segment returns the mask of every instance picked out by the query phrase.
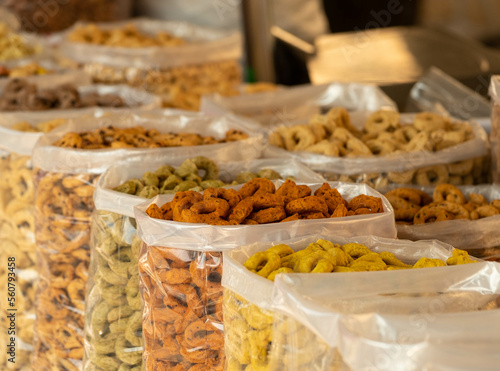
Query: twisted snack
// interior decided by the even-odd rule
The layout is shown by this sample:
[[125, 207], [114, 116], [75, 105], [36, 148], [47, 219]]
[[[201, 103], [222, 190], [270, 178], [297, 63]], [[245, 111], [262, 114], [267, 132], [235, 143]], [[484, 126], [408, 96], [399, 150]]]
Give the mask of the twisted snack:
[[206, 253], [149, 246], [139, 261], [139, 270], [144, 289], [143, 297], [145, 306], [143, 322], [144, 344], [144, 357], [146, 369], [157, 370], [185, 369], [196, 370], [206, 369], [215, 370], [223, 370], [225, 358], [224, 353], [224, 342], [222, 330], [222, 288], [221, 284], [222, 266], [222, 254], [216, 252]]
[[[203, 194], [191, 191], [187, 192], [178, 192], [172, 201], [160, 207], [155, 204], [150, 205], [146, 211], [150, 217], [180, 222], [195, 223], [202, 223], [216, 225], [262, 224], [291, 221], [301, 219], [321, 219], [325, 218], [380, 213], [384, 212], [381, 198], [359, 194], [348, 203], [336, 189], [332, 189], [328, 183], [324, 183], [313, 195], [311, 189], [304, 185], [299, 185], [288, 179], [277, 189], [271, 181], [263, 178], [255, 178], [247, 183], [237, 192], [233, 190], [219, 190], [212, 188], [204, 189]], [[339, 205], [346, 209], [341, 213]]]
[[244, 172], [238, 174], [232, 182], [226, 183], [219, 179], [219, 169], [216, 163], [210, 159], [202, 156], [195, 157], [197, 158], [187, 160], [176, 169], [174, 167], [167, 165], [162, 166], [153, 172], [147, 172], [143, 174], [142, 179], [131, 179], [113, 189], [117, 191], [147, 198], [151, 198], [159, 194], [172, 194], [177, 192], [190, 190], [199, 191], [211, 188], [219, 188], [224, 186], [241, 184], [241, 181], [248, 178], [251, 180], [259, 177], [272, 180], [277, 179], [282, 179], [282, 175], [271, 169], [262, 169], [255, 173]]
[[458, 219], [466, 219], [473, 220], [498, 215], [500, 214], [500, 200], [494, 200], [490, 203], [481, 195], [473, 193], [469, 195], [469, 201], [458, 188], [450, 184], [443, 184], [435, 187], [432, 198], [424, 192], [411, 188], [400, 188], [387, 192], [385, 195], [391, 203], [395, 211], [395, 216], [397, 224], [422, 224], [431, 222]]
[[[307, 344], [308, 336], [301, 327], [287, 328], [279, 316], [250, 303], [230, 290], [224, 290], [224, 326], [225, 332], [226, 366], [227, 370], [258, 369], [284, 369], [287, 364], [293, 361], [294, 366], [310, 367], [310, 362], [324, 352], [317, 349], [317, 342], [312, 348]], [[336, 244], [326, 240], [320, 239], [301, 250], [295, 251], [287, 245], [282, 244], [273, 246], [266, 250], [254, 254], [244, 263], [244, 267], [262, 277], [273, 281], [279, 273], [317, 273], [378, 271], [433, 267], [440, 266], [474, 263], [466, 251], [454, 249], [451, 257], [445, 262], [439, 259], [430, 259], [423, 257], [413, 264], [408, 264], [398, 259], [393, 253], [387, 252], [375, 253], [365, 246], [357, 243]], [[292, 346], [297, 347], [296, 352], [290, 355]], [[297, 340], [293, 345], [289, 343], [291, 337]], [[271, 357], [271, 350], [279, 357]], [[288, 356], [282, 359], [282, 353]]]
[[85, 321], [85, 360], [84, 369], [107, 370], [116, 370], [125, 369], [140, 370], [142, 366], [142, 302], [139, 292], [139, 279], [138, 260], [142, 242], [137, 235], [135, 219], [105, 211], [99, 211], [93, 216], [92, 243], [92, 257], [90, 265], [90, 276]]
[[85, 96], [81, 96], [76, 87], [70, 84], [62, 85], [56, 88], [46, 89], [40, 89], [35, 85], [23, 79], [15, 78], [10, 81], [5, 87], [3, 93], [0, 97], [0, 110], [5, 111], [17, 111], [21, 110], [28, 111], [36, 111], [54, 109], [68, 109], [99, 106], [102, 107], [122, 107], [126, 106], [121, 97], [117, 95], [107, 94], [108, 95], [89, 94]]
[[[16, 316], [16, 363], [7, 362], [7, 353], [0, 354], [0, 370], [29, 370], [33, 339], [33, 331], [35, 312], [35, 291], [38, 274], [36, 266], [35, 243], [33, 236], [35, 229], [33, 212], [34, 194], [32, 171], [30, 165], [30, 157], [10, 153], [0, 158], [0, 260], [6, 263], [0, 266], [0, 280], [5, 283], [0, 287], [0, 295], [6, 299], [0, 300], [0, 309], [6, 314], [9, 307], [7, 285], [9, 272], [7, 263], [9, 257], [15, 257], [16, 287], [15, 303], [13, 308], [17, 309]], [[4, 320], [0, 320], [0, 331], [4, 334], [8, 334], [10, 324]], [[8, 349], [7, 345], [10, 337], [2, 336], [0, 340], [3, 349]]]
[[472, 129], [467, 123], [451, 123], [448, 118], [427, 112], [421, 113], [416, 115], [412, 124], [402, 125], [398, 113], [391, 111], [377, 111], [371, 114], [366, 121], [363, 131], [359, 131], [352, 126], [348, 112], [344, 108], [337, 107], [332, 109], [325, 115], [316, 115], [306, 124], [278, 128], [270, 135], [269, 140], [271, 144], [285, 149], [289, 151], [306, 151], [336, 157], [352, 157], [383, 156], [405, 152], [428, 151], [436, 152], [472, 140], [474, 136]]

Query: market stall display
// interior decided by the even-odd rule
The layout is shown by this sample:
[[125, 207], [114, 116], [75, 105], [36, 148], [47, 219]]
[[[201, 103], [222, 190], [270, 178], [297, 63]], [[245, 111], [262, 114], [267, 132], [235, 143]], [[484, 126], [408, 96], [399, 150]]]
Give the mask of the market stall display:
[[[36, 240], [40, 283], [37, 290], [35, 337], [33, 368], [42, 370], [52, 367], [71, 370], [80, 368], [84, 353], [83, 334], [86, 285], [90, 254], [90, 232], [91, 214], [94, 209], [93, 197], [94, 187], [99, 175], [115, 161], [138, 154], [150, 155], [150, 161], [160, 154], [185, 157], [196, 151], [195, 146], [164, 148], [142, 148], [145, 130], [152, 134], [180, 132], [184, 130], [179, 122], [205, 135], [209, 134], [219, 138], [229, 129], [247, 131], [251, 137], [235, 142], [206, 145], [208, 153], [217, 153], [222, 158], [238, 158], [234, 148], [242, 149], [240, 156], [250, 156], [257, 152], [261, 137], [234, 117], [224, 117], [213, 119], [194, 114], [184, 115], [181, 111], [140, 112], [135, 113], [111, 114], [101, 118], [72, 120], [69, 125], [57, 129], [41, 138], [33, 151], [33, 163], [35, 167]], [[102, 137], [94, 133], [95, 128], [104, 131], [105, 149], [91, 149], [102, 146]], [[71, 140], [81, 141], [79, 148], [67, 143]], [[245, 152], [246, 145], [250, 150]]]
[[[372, 237], [341, 238], [330, 232], [323, 235], [311, 235], [305, 238], [278, 241], [273, 244], [263, 243], [242, 246], [225, 254], [223, 268], [224, 314], [227, 368], [233, 370], [243, 370], [247, 365], [287, 370], [300, 370], [306, 366], [328, 371], [337, 361], [335, 352], [339, 339], [338, 325], [342, 315], [361, 314], [375, 312], [385, 314], [412, 314], [423, 313], [438, 299], [441, 304], [433, 313], [478, 310], [499, 297], [498, 287], [488, 279], [500, 273], [499, 264], [474, 262], [466, 253], [436, 241], [413, 242]], [[471, 282], [482, 289], [468, 288]], [[445, 273], [448, 280], [436, 280]], [[286, 286], [286, 293], [282, 294], [281, 289]]]
[[[142, 301], [139, 294], [139, 280], [138, 261], [141, 242], [136, 230], [136, 222], [133, 216], [133, 207], [156, 195], [152, 188], [157, 179], [164, 182], [180, 173], [186, 174], [188, 167], [191, 172], [183, 178], [197, 179], [204, 175], [211, 177], [198, 183], [202, 185], [206, 182], [228, 182], [239, 177], [242, 170], [249, 170], [274, 176], [291, 176], [302, 181], [318, 181], [322, 178], [295, 161], [255, 160], [243, 162], [218, 162], [200, 157], [184, 160], [174, 160], [169, 156], [159, 156], [146, 164], [143, 157], [137, 156], [112, 166], [105, 172], [98, 182], [94, 197], [96, 211], [93, 217], [93, 225], [91, 239], [91, 253], [90, 274], [87, 293], [85, 329], [85, 355], [84, 370], [90, 369], [105, 370], [140, 366], [142, 359]], [[193, 163], [208, 165], [196, 169], [190, 166]], [[122, 336], [118, 335], [121, 325], [125, 328]]]
[[396, 104], [377, 87], [373, 85], [350, 83], [332, 83], [318, 86], [306, 85], [287, 87], [279, 87], [279, 89], [256, 91], [252, 89], [252, 95], [248, 95], [249, 91], [245, 89], [243, 94], [236, 96], [226, 96], [219, 94], [206, 95], [202, 97], [201, 106], [201, 111], [209, 114], [216, 115], [232, 112], [239, 115], [249, 117], [266, 126], [273, 126], [294, 121], [307, 120], [315, 114], [321, 114], [330, 109], [337, 106], [345, 107], [348, 111], [373, 111], [381, 109], [397, 109]]
[[324, 115], [314, 115], [307, 124], [290, 124], [279, 127], [270, 133], [269, 141], [272, 146], [265, 155], [285, 157], [291, 156], [303, 162], [315, 170], [324, 173], [327, 178], [335, 180], [368, 182], [376, 188], [382, 188], [391, 183], [402, 184], [437, 185], [442, 183], [465, 184], [487, 183], [489, 179], [488, 140], [483, 128], [474, 123], [460, 122], [431, 113], [407, 114], [399, 114], [393, 111], [377, 111], [366, 117], [362, 114], [350, 114], [343, 108], [337, 106]]
[[[360, 229], [387, 236], [393, 235], [393, 218], [391, 210], [380, 195], [364, 185], [338, 184], [309, 184], [297, 185], [289, 181], [266, 181], [262, 179], [255, 179], [240, 187], [216, 189], [207, 188], [201, 197], [195, 192], [179, 192], [174, 195], [161, 195], [148, 202], [135, 207], [139, 234], [144, 243], [139, 261], [144, 312], [143, 324], [145, 364], [150, 369], [172, 367], [184, 362], [194, 363], [213, 369], [222, 369], [224, 364], [222, 323], [222, 288], [220, 284], [222, 272], [222, 252], [256, 241], [268, 241], [289, 236], [301, 236], [327, 229], [332, 229], [343, 235], [351, 235]], [[327, 218], [312, 220], [299, 219], [299, 212], [293, 221], [278, 223], [276, 216], [287, 212], [283, 206], [272, 206], [279, 198], [290, 208], [302, 203], [303, 195], [298, 192], [324, 192], [328, 187], [332, 196], [335, 192], [335, 186], [341, 196], [336, 200], [343, 205], [342, 197], [351, 202], [362, 194], [376, 202], [371, 206], [378, 207], [377, 199], [381, 200], [384, 212], [374, 214]], [[223, 221], [217, 213], [224, 210], [218, 208], [209, 215], [208, 202], [220, 205], [233, 205], [232, 222]], [[247, 209], [249, 204], [262, 209], [251, 216]], [[178, 214], [188, 216], [191, 223], [179, 221]], [[236, 226], [249, 215], [252, 221]], [[196, 210], [200, 211], [199, 218], [191, 219]], [[161, 219], [169, 219], [169, 205], [174, 221]], [[260, 190], [256, 188], [256, 184], [263, 184]], [[315, 213], [329, 212], [325, 204], [326, 209]], [[239, 196], [246, 199], [237, 203]], [[274, 188], [276, 192], [268, 193]]]
[[[239, 34], [198, 27], [179, 22], [172, 22], [144, 19], [139, 19], [125, 23], [101, 24], [83, 26], [77, 25], [62, 36], [61, 53], [67, 58], [75, 62], [91, 75], [96, 82], [119, 84], [124, 83], [163, 96], [164, 106], [194, 110], [198, 110], [201, 95], [216, 92], [230, 94], [241, 84], [241, 73], [238, 61], [241, 55]], [[111, 41], [110, 35], [116, 36]]]

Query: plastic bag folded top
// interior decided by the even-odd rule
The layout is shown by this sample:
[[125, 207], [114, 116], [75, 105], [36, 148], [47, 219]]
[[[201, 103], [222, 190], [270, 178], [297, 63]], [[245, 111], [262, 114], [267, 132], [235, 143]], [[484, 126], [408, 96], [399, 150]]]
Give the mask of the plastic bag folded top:
[[[287, 314], [310, 329], [331, 346], [337, 346], [339, 337], [339, 321], [346, 315], [366, 315], [374, 313], [385, 315], [404, 315], [416, 318], [427, 314], [454, 313], [478, 310], [492, 301], [500, 297], [500, 263], [478, 261], [478, 263], [431, 268], [388, 271], [323, 274], [289, 274], [276, 276], [269, 306], [274, 310]], [[413, 242], [405, 240], [394, 240], [370, 236], [364, 236], [349, 239], [335, 238], [330, 240], [337, 243], [354, 242], [362, 244], [377, 252], [389, 251], [405, 263], [415, 263], [420, 257], [437, 258], [445, 261], [451, 256], [453, 247], [435, 240]], [[224, 265], [229, 264], [235, 260], [240, 264], [246, 254], [251, 255], [260, 247], [255, 245], [246, 247], [245, 253], [240, 249], [231, 253], [230, 259], [226, 257]], [[313, 236], [301, 241], [294, 241], [289, 245], [293, 248], [298, 245], [303, 247], [319, 238], [330, 239], [326, 236]], [[246, 296], [254, 295], [253, 286], [247, 290]], [[223, 285], [232, 289], [234, 285], [223, 280]]]
[[354, 83], [333, 83], [318, 86], [310, 85], [303, 85], [266, 92], [227, 97], [216, 94], [209, 96], [203, 96], [201, 104], [201, 111], [211, 114], [221, 114], [229, 112], [252, 117], [263, 124], [279, 124], [290, 121], [307, 120], [315, 114], [322, 113], [321, 111], [337, 106], [345, 107], [349, 111], [375, 111], [381, 109], [389, 109], [396, 110], [397, 106], [381, 89], [374, 85]]
[[[94, 196], [94, 202], [97, 210], [105, 210], [134, 218], [134, 207], [144, 202], [145, 198], [112, 190], [116, 187], [133, 178], [141, 179], [144, 173], [149, 171], [153, 172], [163, 165], [169, 165], [175, 167], [180, 166], [186, 158], [174, 158], [169, 154], [159, 154], [153, 159], [148, 156], [138, 155], [119, 162], [111, 166], [99, 179]], [[239, 173], [247, 171], [256, 172], [262, 169], [270, 169], [274, 170], [284, 177], [292, 176], [298, 181], [320, 182], [324, 180], [322, 176], [312, 171], [297, 161], [289, 159], [285, 160], [271, 159], [258, 159], [247, 161], [227, 162], [227, 156], [223, 155], [219, 161], [216, 153], [211, 159], [217, 163], [221, 180], [228, 183], [234, 180]]]
[[365, 370], [377, 363], [380, 371], [399, 370], [411, 371], [424, 370], [497, 370], [500, 359], [498, 352], [500, 345], [500, 333], [494, 324], [498, 322], [499, 309], [458, 313], [425, 313], [417, 315], [388, 315], [376, 313], [346, 316], [339, 321], [339, 343], [338, 350], [344, 362], [353, 370]]
[[[396, 238], [396, 231], [393, 210], [388, 200], [379, 193], [367, 185], [335, 182], [329, 182], [332, 188], [336, 188], [347, 201], [361, 194], [382, 198], [384, 209], [383, 213], [335, 218], [290, 221], [285, 223], [277, 223], [254, 225], [241, 225], [217, 226], [169, 221], [151, 218], [144, 212], [153, 203], [160, 206], [172, 200], [174, 195], [161, 195], [135, 207], [135, 214], [138, 225], [138, 234], [148, 246], [162, 246], [181, 249], [203, 251], [222, 251], [257, 242], [265, 242], [270, 243], [287, 239], [306, 236], [315, 233], [319, 234], [334, 230], [340, 236], [353, 236], [360, 233], [378, 235], [384, 237]], [[303, 183], [299, 182], [296, 184], [306, 184], [314, 191], [320, 187], [323, 183]], [[277, 188], [285, 182], [282, 180], [274, 181]], [[239, 189], [241, 185], [230, 188]]]
[[[275, 146], [269, 146], [266, 150], [266, 157], [293, 157], [309, 166], [314, 170], [345, 175], [350, 175], [379, 172], [401, 172], [435, 165], [452, 163], [486, 155], [489, 153], [489, 146], [488, 137], [484, 129], [478, 123], [470, 122], [475, 138], [455, 146], [436, 152], [425, 151], [396, 153], [390, 155], [352, 158], [327, 156], [303, 151], [291, 152]], [[370, 112], [356, 112], [350, 115], [353, 126], [360, 130], [362, 129]], [[400, 114], [400, 120], [403, 125], [413, 122], [415, 114]], [[298, 124], [291, 122], [287, 126]]]
[[145, 156], [144, 161], [149, 162], [154, 161], [160, 154], [165, 156], [170, 155], [172, 159], [194, 157], [200, 154], [200, 146], [171, 147], [150, 149], [151, 148], [101, 149], [94, 150], [63, 148], [52, 145], [70, 131], [81, 132], [106, 127], [111, 125], [119, 128], [131, 128], [137, 126], [141, 126], [147, 129], [155, 129], [162, 133], [195, 133], [205, 136], [212, 136], [216, 138], [222, 138], [228, 130], [234, 129], [243, 131], [250, 136], [247, 139], [233, 142], [204, 145], [202, 150], [205, 156], [221, 158], [229, 161], [250, 159], [259, 157], [263, 149], [262, 134], [254, 129], [254, 123], [237, 117], [233, 115], [227, 115], [219, 117], [208, 117], [202, 114], [177, 110], [162, 110], [142, 111], [127, 110], [120, 113], [111, 113], [99, 118], [86, 118], [72, 119], [65, 125], [41, 137], [33, 152], [33, 162], [35, 167], [39, 167], [47, 171], [70, 173], [87, 173], [100, 174], [116, 161], [127, 157], [141, 154]]
[[117, 47], [71, 42], [67, 40], [67, 35], [83, 23], [78, 23], [70, 29], [56, 36], [60, 41], [60, 50], [63, 55], [80, 63], [100, 63], [111, 67], [124, 68], [134, 67], [145, 69], [167, 69], [173, 67], [202, 64], [230, 60], [238, 60], [242, 57], [241, 36], [238, 32], [231, 32], [197, 26], [184, 22], [155, 20], [143, 18], [139, 18], [132, 21], [105, 23], [96, 24], [100, 29], [109, 29], [120, 28], [129, 24], [136, 26], [139, 31], [151, 34], [162, 32], [166, 32], [187, 41], [186, 45], [171, 47], [151, 47], [133, 48]]

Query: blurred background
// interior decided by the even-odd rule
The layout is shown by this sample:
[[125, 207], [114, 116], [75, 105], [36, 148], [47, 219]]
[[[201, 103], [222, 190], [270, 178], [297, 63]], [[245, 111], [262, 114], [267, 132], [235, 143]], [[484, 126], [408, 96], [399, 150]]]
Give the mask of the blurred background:
[[487, 87], [491, 74], [500, 73], [500, 2], [496, 0], [373, 0], [369, 1], [355, 0], [158, 0], [0, 0], [0, 4], [16, 14], [23, 30], [40, 33], [51, 33], [65, 29], [79, 20], [105, 22], [143, 16], [151, 18], [186, 21], [197, 25], [241, 31], [244, 36], [244, 76], [246, 81], [267, 81], [285, 85], [293, 85], [307, 83], [319, 84], [336, 81], [372, 82], [378, 84], [401, 106], [412, 85], [433, 65], [483, 95], [487, 95]]

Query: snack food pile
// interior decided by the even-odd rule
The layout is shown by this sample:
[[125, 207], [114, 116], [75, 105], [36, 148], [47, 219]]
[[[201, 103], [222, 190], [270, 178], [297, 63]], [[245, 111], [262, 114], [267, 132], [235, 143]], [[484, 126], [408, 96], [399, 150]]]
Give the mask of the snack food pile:
[[344, 108], [334, 107], [325, 115], [316, 115], [311, 118], [309, 124], [281, 127], [269, 135], [270, 144], [283, 148], [289, 151], [306, 151], [336, 157], [350, 157], [383, 156], [405, 152], [429, 151], [436, 152], [465, 142], [474, 138], [470, 125], [466, 123], [451, 123], [449, 119], [430, 112], [417, 113], [412, 124], [401, 124], [399, 114], [393, 111], [376, 111], [369, 116], [362, 131], [357, 130], [351, 123], [349, 113]]
[[17, 59], [21, 59], [36, 54], [37, 50], [32, 46], [25, 42], [22, 36], [17, 34], [8, 28], [6, 24], [0, 22], [0, 61], [5, 61]]
[[[358, 243], [335, 244], [326, 240], [320, 239], [310, 244], [304, 249], [295, 251], [286, 244], [278, 244], [253, 255], [244, 263], [244, 267], [262, 277], [273, 281], [278, 273], [313, 273], [378, 271], [436, 267], [474, 263], [466, 251], [454, 249], [451, 257], [444, 261], [440, 259], [422, 257], [413, 264], [407, 264], [396, 257], [393, 253], [387, 252], [375, 253], [365, 246]], [[250, 365], [254, 369], [260, 369], [279, 365], [283, 360], [270, 358], [271, 348], [274, 354], [282, 354], [276, 347], [288, 345], [283, 336], [291, 335], [281, 325], [273, 329], [275, 322], [274, 314], [269, 311], [262, 309], [229, 290], [224, 291], [224, 317], [227, 365], [227, 370], [241, 370]], [[311, 349], [311, 353], [302, 355], [311, 359], [318, 353], [310, 348], [305, 341], [301, 343], [300, 349]], [[306, 336], [310, 341], [313, 336]], [[276, 333], [281, 335], [275, 339]]]
[[218, 225], [259, 224], [294, 221], [301, 219], [318, 219], [370, 214], [383, 212], [382, 199], [366, 195], [360, 195], [347, 202], [336, 189], [325, 183], [312, 194], [312, 190], [306, 185], [298, 185], [289, 179], [277, 189], [271, 181], [263, 178], [256, 178], [246, 183], [240, 190], [208, 188], [201, 193], [191, 191], [179, 192], [175, 195], [174, 199], [160, 207], [155, 204], [150, 205], [146, 212], [150, 217], [181, 222]]
[[94, 44], [118, 47], [136, 48], [157, 46], [164, 47], [176, 46], [185, 44], [185, 40], [174, 36], [165, 32], [158, 32], [156, 35], [152, 36], [138, 30], [136, 26], [132, 24], [128, 24], [122, 27], [109, 30], [101, 29], [97, 24], [90, 24], [86, 25], [81, 25], [77, 27], [68, 35], [68, 39], [73, 42], [87, 43]]
[[271, 180], [278, 179], [282, 179], [281, 175], [272, 169], [264, 169], [260, 170], [256, 173], [248, 172], [242, 172], [235, 177], [235, 180], [228, 184], [219, 179], [219, 168], [215, 162], [208, 158], [203, 156], [199, 156], [192, 159], [188, 159], [181, 164], [177, 169], [169, 165], [164, 165], [152, 172], [145, 172], [141, 179], [131, 179], [116, 187], [115, 190], [120, 192], [147, 198], [152, 198], [159, 194], [174, 194], [180, 191], [202, 191], [208, 188], [220, 188], [229, 185], [235, 185], [245, 183], [250, 180], [256, 178], [263, 178]]
[[124, 107], [125, 104], [120, 96], [112, 94], [100, 95], [96, 93], [81, 95], [75, 86], [68, 84], [60, 86], [56, 88], [44, 89], [38, 89], [36, 85], [32, 84], [25, 80], [21, 79], [13, 79], [8, 83], [0, 97], [0, 111], [17, 111], [21, 110], [28, 111], [36, 111], [54, 109], [70, 109], [99, 106], [100, 107]]
[[120, 148], [148, 148], [171, 147], [189, 146], [204, 145], [228, 142], [247, 139], [248, 135], [238, 130], [231, 129], [227, 131], [223, 139], [218, 140], [210, 136], [206, 137], [197, 134], [189, 133], [174, 133], [162, 134], [157, 130], [147, 130], [146, 128], [138, 126], [133, 128], [120, 129], [112, 126], [79, 133], [71, 132], [66, 134], [53, 145], [60, 147], [87, 149]]
[[500, 214], [500, 200], [493, 200], [489, 203], [482, 194], [472, 193], [467, 197], [456, 187], [450, 184], [442, 184], [434, 188], [433, 197], [420, 190], [411, 188], [399, 188], [389, 191], [385, 195], [394, 208], [396, 221], [399, 224], [420, 224], [457, 219], [464, 219], [475, 220]]

